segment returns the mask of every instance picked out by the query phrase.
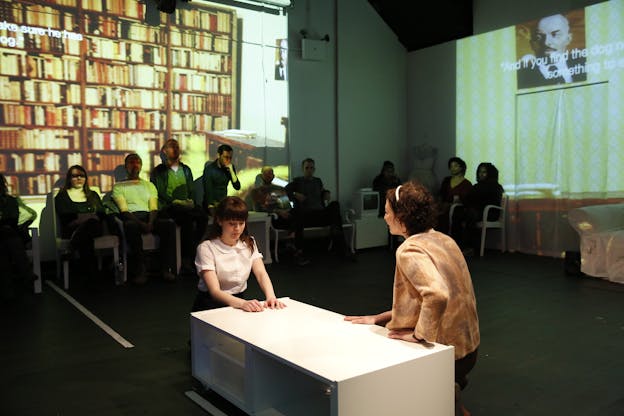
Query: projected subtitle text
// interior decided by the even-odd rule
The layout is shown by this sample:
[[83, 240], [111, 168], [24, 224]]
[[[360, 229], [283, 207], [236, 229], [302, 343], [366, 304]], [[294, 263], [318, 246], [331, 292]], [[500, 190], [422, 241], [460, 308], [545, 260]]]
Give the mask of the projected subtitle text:
[[[557, 69], [548, 70], [547, 77], [557, 77], [562, 76], [564, 71], [571, 75], [576, 75], [584, 73], [599, 73], [603, 70], [612, 70], [618, 68], [624, 68], [624, 57], [620, 56], [624, 51], [624, 42], [615, 42], [602, 45], [597, 45], [582, 49], [574, 48], [564, 52], [563, 54], [554, 54], [550, 56], [538, 57], [531, 55], [527, 55], [513, 62], [501, 62], [500, 67], [504, 72], [517, 71], [523, 69], [537, 69], [543, 67], [552, 67]], [[583, 63], [579, 63], [569, 66], [560, 64], [577, 61], [577, 59], [602, 57], [602, 60], [593, 60], [593, 62]]]
[[6, 21], [0, 21], [0, 31], [6, 31], [6, 34], [0, 35], [0, 46], [15, 48], [24, 48], [25, 35], [38, 36], [46, 36], [51, 38], [64, 39], [75, 41], [81, 41], [84, 39], [83, 34], [65, 30], [58, 30], [50, 28], [24, 25], [19, 25], [14, 23], [10, 23]]

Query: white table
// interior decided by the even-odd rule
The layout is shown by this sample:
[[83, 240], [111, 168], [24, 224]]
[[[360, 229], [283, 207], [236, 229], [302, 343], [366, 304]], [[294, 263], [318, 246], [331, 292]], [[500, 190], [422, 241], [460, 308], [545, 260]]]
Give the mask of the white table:
[[377, 326], [357, 325], [344, 321], [341, 315], [290, 299], [284, 298], [287, 308], [280, 310], [268, 310], [258, 313], [248, 313], [230, 307], [191, 313], [192, 373], [205, 387], [213, 390], [249, 414], [258, 415], [376, 415], [454, 415], [454, 348], [437, 344], [429, 348], [419, 344], [389, 339], [385, 328]]

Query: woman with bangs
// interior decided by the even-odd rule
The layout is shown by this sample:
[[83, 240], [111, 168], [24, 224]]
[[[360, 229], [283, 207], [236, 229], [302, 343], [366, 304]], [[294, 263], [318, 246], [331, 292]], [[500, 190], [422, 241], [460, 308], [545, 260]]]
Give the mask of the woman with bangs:
[[[254, 239], [250, 236], [246, 227], [246, 221], [248, 217], [248, 208], [245, 202], [237, 197], [226, 197], [218, 205], [215, 211], [213, 224], [209, 227], [203, 242], [198, 245], [195, 262], [199, 276], [198, 291], [191, 311], [198, 311], [229, 306], [249, 312], [260, 312], [267, 308], [282, 308], [286, 306], [276, 298], [272, 284]], [[256, 299], [246, 300], [244, 296], [249, 276], [252, 270], [266, 299], [263, 303]]]

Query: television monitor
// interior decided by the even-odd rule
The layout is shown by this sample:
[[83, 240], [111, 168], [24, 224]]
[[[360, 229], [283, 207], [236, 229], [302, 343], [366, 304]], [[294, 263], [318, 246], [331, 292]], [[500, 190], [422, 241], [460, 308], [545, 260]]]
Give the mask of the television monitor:
[[374, 216], [378, 215], [380, 203], [380, 196], [378, 192], [374, 191], [370, 188], [363, 188], [354, 192], [353, 196], [352, 207], [355, 212], [355, 217], [358, 218]]

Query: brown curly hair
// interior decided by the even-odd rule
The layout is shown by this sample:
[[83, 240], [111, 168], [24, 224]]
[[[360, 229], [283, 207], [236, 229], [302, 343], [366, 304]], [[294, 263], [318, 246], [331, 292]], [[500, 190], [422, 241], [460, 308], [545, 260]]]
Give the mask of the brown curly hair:
[[408, 235], [418, 234], [426, 231], [434, 227], [437, 222], [437, 206], [433, 197], [426, 187], [419, 183], [414, 181], [410, 181], [405, 183], [399, 187], [399, 197], [397, 202], [396, 193], [397, 188], [393, 188], [387, 191], [386, 198], [397, 220], [406, 227]]

